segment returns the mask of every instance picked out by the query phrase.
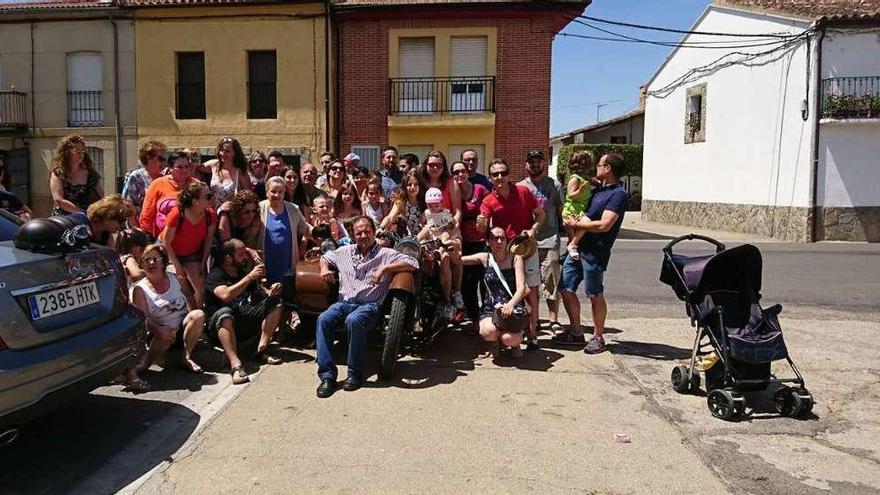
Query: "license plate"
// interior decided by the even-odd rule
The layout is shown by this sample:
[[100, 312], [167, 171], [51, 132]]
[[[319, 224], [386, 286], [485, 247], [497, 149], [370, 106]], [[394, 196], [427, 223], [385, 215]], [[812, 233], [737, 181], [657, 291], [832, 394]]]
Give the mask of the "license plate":
[[27, 297], [32, 319], [36, 320], [70, 311], [100, 302], [100, 295], [95, 282], [72, 286]]

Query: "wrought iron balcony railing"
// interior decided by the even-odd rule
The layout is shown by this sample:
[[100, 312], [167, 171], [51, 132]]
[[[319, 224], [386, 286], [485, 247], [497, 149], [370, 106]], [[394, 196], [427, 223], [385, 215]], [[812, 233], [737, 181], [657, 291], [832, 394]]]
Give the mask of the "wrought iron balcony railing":
[[411, 115], [439, 113], [474, 113], [495, 111], [495, 76], [470, 76], [468, 77], [389, 78], [389, 115]]
[[880, 118], [880, 76], [867, 76], [863, 77], [842, 77], [823, 79], [822, 112], [822, 118], [851, 119]]
[[12, 90], [0, 90], [0, 130], [9, 131], [17, 131], [28, 127], [26, 108], [26, 93], [20, 91]]
[[96, 127], [104, 125], [103, 91], [67, 91], [68, 111], [68, 127]]

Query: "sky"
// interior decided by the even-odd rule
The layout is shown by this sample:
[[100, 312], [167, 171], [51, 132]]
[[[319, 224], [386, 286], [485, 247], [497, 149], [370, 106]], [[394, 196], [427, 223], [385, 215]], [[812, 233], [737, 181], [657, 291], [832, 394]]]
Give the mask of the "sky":
[[[597, 104], [600, 122], [610, 119], [638, 107], [639, 86], [646, 83], [673, 48], [640, 43], [622, 43], [557, 36], [553, 44], [551, 95], [551, 135], [555, 135], [597, 122]], [[711, 0], [593, 0], [582, 15], [623, 22], [680, 29], [689, 29]], [[663, 41], [680, 41], [681, 35], [635, 29], [584, 21], [604, 29], [643, 39]], [[561, 32], [603, 37], [614, 37], [572, 21]]]

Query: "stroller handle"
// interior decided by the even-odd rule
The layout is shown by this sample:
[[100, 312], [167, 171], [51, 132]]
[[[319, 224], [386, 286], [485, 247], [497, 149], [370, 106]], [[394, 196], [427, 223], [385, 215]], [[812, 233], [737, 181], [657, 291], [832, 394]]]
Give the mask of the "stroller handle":
[[686, 234], [688, 235], [681, 236], [669, 242], [663, 249], [664, 252], [671, 253], [674, 246], [683, 241], [688, 241], [696, 239], [712, 244], [716, 247], [716, 252], [719, 253], [725, 250], [726, 246], [720, 242], [707, 236], [696, 234]]

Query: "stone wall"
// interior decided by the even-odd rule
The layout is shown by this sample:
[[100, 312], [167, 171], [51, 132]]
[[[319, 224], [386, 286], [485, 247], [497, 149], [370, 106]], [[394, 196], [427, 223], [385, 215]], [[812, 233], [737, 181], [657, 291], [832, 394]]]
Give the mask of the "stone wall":
[[[642, 203], [642, 219], [647, 221], [753, 234], [798, 242], [808, 242], [810, 238], [811, 209], [804, 207], [778, 207], [754, 205], [666, 201], [645, 199]], [[821, 210], [821, 221], [816, 235], [819, 240], [831, 240], [880, 242], [880, 207], [826, 207]]]
[[642, 204], [642, 219], [648, 221], [698, 227], [715, 230], [723, 230], [743, 233], [747, 233], [799, 242], [808, 242], [810, 235], [810, 208], [800, 208], [734, 204], [665, 201], [643, 199]]
[[824, 207], [822, 211], [822, 221], [817, 234], [820, 239], [835, 240], [880, 242], [880, 207]]

